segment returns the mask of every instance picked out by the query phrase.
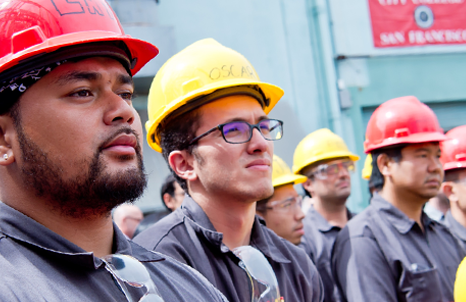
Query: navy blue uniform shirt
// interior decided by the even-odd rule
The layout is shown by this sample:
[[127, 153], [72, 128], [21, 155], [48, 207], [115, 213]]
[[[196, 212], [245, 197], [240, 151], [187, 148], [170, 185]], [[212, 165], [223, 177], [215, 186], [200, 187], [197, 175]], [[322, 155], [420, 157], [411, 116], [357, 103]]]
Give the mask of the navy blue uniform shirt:
[[[217, 232], [201, 207], [190, 197], [186, 196], [181, 207], [140, 234], [134, 240], [146, 248], [158, 251], [168, 255], [196, 269], [210, 281], [232, 302], [246, 302], [251, 300], [250, 282], [245, 271], [238, 266], [239, 260], [229, 248], [222, 243], [222, 233]], [[262, 252], [270, 263], [277, 277], [280, 293], [285, 302], [303, 302], [322, 301], [323, 297], [321, 280], [314, 265], [304, 251], [278, 236], [265, 226], [256, 215], [251, 235], [250, 245]]]
[[[76, 301], [123, 301], [127, 300], [115, 279], [107, 270], [103, 261], [55, 233], [39, 223], [8, 206], [0, 202], [0, 301], [47, 301], [51, 302]], [[217, 290], [202, 276], [194, 270], [158, 253], [151, 252], [126, 239], [116, 225], [114, 225], [114, 253], [129, 255], [137, 259], [146, 267], [165, 302], [226, 301], [222, 294]], [[145, 289], [136, 289], [127, 285], [128, 290], [136, 302], [145, 294]]]
[[332, 255], [332, 267], [336, 283], [346, 301], [362, 302], [382, 301], [386, 302], [409, 301], [437, 302], [442, 301], [453, 301], [453, 288], [457, 267], [466, 254], [459, 243], [445, 226], [431, 219], [423, 212], [421, 219], [425, 231], [413, 220], [407, 217], [404, 213], [375, 193], [370, 205], [350, 221], [339, 233], [334, 245]]

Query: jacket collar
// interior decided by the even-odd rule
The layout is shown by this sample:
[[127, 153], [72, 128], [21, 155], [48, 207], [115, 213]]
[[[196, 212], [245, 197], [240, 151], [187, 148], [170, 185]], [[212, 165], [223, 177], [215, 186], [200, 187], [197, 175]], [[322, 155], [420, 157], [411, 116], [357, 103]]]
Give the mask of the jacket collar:
[[[309, 208], [308, 212], [306, 214], [310, 219], [315, 226], [317, 227], [320, 232], [325, 233], [330, 231], [334, 229], [340, 230], [340, 228], [331, 224], [315, 209], [313, 205], [312, 204]], [[352, 213], [347, 209], [346, 208], [348, 220], [349, 220], [355, 215]]]
[[[381, 215], [387, 219], [394, 227], [399, 233], [404, 234], [408, 233], [416, 223], [415, 221], [411, 219], [405, 214], [382, 197], [375, 192], [371, 201], [371, 206], [378, 210]], [[428, 228], [432, 224], [436, 223], [432, 220], [422, 211], [421, 215], [421, 220], [423, 224], [424, 228]]]
[[445, 217], [445, 222], [450, 229], [452, 233], [462, 240], [462, 241], [466, 241], [466, 228], [462, 225], [454, 218], [449, 210], [446, 214]]
[[[9, 237], [22, 244], [32, 246], [39, 249], [57, 259], [62, 259], [64, 262], [85, 267], [89, 269], [98, 269], [104, 262], [99, 258], [94, 256], [92, 252], [87, 252], [78, 246], [57, 234], [31, 218], [5, 204], [0, 201], [0, 231], [4, 236]], [[130, 255], [138, 260], [143, 262], [164, 260], [164, 258], [155, 253], [149, 252], [136, 244], [128, 240], [114, 223], [113, 249], [115, 254], [121, 254]]]
[[[201, 207], [189, 196], [185, 196], [181, 209], [185, 216], [185, 223], [188, 223], [195, 231], [199, 235], [212, 245], [215, 248], [223, 253], [228, 253], [230, 251], [227, 246], [223, 244], [223, 234], [216, 231], [210, 220]], [[288, 263], [292, 262], [284, 256], [282, 252], [274, 245], [269, 233], [264, 230], [266, 230], [265, 223], [260, 217], [256, 215], [251, 233], [250, 245], [259, 250], [268, 258], [280, 263]]]

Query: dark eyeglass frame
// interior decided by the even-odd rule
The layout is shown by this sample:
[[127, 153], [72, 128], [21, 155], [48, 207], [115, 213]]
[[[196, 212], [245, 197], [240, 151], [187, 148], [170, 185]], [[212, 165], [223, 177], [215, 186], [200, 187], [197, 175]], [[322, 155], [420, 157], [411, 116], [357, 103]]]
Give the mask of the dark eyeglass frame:
[[[217, 125], [217, 126], [201, 134], [190, 141], [189, 146], [195, 143], [202, 138], [217, 130], [219, 130], [222, 134], [223, 139], [228, 143], [233, 144], [241, 144], [249, 142], [251, 140], [254, 129], [257, 129], [262, 136], [263, 136], [265, 140], [272, 141], [280, 140], [283, 136], [283, 121], [276, 119], [264, 119], [255, 124], [250, 124], [244, 121], [234, 121]], [[223, 131], [224, 127], [234, 123], [243, 123], [249, 126], [249, 137], [247, 140], [239, 142], [231, 142], [227, 140]], [[261, 130], [260, 125], [266, 121], [275, 121], [279, 123], [274, 128], [278, 126], [280, 127], [280, 138], [276, 139], [270, 138], [265, 137]], [[268, 131], [274, 130], [273, 128]]]

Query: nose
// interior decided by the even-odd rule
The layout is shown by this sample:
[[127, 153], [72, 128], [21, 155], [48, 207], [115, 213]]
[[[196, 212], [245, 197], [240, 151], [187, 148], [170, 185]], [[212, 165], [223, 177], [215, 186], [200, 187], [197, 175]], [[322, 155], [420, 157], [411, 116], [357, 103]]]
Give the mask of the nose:
[[432, 156], [428, 167], [429, 171], [430, 172], [434, 173], [435, 172], [440, 173], [443, 171], [443, 167], [441, 163], [439, 158], [436, 156]]
[[295, 207], [295, 220], [297, 221], [301, 221], [303, 218], [304, 220], [305, 214], [302, 210], [301, 206], [297, 203]]
[[349, 177], [350, 175], [350, 174], [347, 168], [341, 163], [339, 163], [338, 166], [338, 177]]
[[262, 153], [266, 152], [270, 150], [270, 148], [273, 153], [273, 144], [271, 141], [267, 141], [260, 132], [257, 128], [253, 128], [252, 131], [252, 135], [251, 139], [248, 143], [248, 153], [252, 154], [255, 153]]
[[105, 124], [109, 125], [116, 124], [127, 124], [132, 125], [135, 119], [136, 112], [130, 101], [124, 99], [120, 96], [116, 94], [112, 91], [107, 93], [104, 97], [105, 97], [108, 104], [107, 110], [105, 114], [104, 120]]

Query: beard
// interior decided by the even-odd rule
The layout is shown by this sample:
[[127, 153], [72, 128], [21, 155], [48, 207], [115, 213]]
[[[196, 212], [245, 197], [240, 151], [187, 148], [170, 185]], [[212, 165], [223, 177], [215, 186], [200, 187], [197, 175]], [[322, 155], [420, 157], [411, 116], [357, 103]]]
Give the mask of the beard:
[[[53, 210], [57, 210], [63, 215], [75, 218], [84, 218], [96, 215], [109, 215], [114, 207], [126, 202], [132, 202], [141, 196], [147, 184], [147, 179], [144, 169], [139, 141], [136, 147], [137, 167], [111, 174], [106, 171], [106, 164], [100, 147], [91, 158], [84, 159], [75, 163], [76, 169], [82, 171], [79, 175], [67, 180], [64, 170], [55, 162], [36, 144], [24, 133], [20, 123], [15, 124], [22, 155], [21, 177], [27, 189], [33, 190], [37, 197], [45, 197], [52, 201]], [[100, 146], [105, 146], [107, 142], [111, 142], [114, 138], [123, 133], [138, 135], [130, 128], [120, 128]], [[131, 160], [133, 156], [121, 156], [118, 160], [123, 161]]]

